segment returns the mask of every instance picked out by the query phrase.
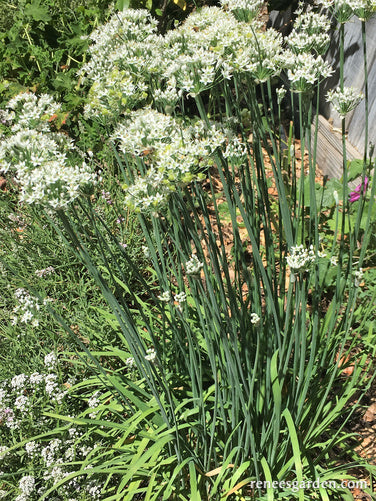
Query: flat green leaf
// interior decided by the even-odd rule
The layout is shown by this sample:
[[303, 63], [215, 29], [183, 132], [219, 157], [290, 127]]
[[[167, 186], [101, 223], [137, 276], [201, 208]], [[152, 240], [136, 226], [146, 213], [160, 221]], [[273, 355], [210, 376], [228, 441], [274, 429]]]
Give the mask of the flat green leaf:
[[24, 12], [26, 16], [30, 17], [35, 21], [41, 21], [45, 23], [48, 23], [52, 18], [50, 14], [49, 15], [49, 11], [48, 7], [41, 5], [41, 1], [39, 0], [33, 0], [33, 2], [25, 6]]

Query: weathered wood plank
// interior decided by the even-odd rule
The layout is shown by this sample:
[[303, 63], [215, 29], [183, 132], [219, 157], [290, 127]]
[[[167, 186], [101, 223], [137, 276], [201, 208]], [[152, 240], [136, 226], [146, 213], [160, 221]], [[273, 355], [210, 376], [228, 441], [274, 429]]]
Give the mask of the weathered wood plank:
[[[340, 133], [336, 131], [324, 117], [319, 114], [318, 121], [318, 131], [316, 157], [316, 163], [322, 171], [324, 175], [327, 175], [332, 178], [341, 178], [343, 170], [342, 138]], [[347, 140], [346, 149], [347, 160], [362, 158], [362, 154], [353, 146]], [[312, 126], [312, 144], [313, 144], [315, 129], [315, 123]]]

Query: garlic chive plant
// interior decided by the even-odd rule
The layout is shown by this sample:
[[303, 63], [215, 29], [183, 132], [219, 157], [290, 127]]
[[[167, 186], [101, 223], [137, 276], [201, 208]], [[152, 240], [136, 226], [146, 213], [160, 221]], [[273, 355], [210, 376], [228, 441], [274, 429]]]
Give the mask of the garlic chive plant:
[[[114, 331], [111, 343], [96, 350], [84, 347], [94, 376], [72, 387], [72, 392], [87, 392], [89, 406], [75, 417], [54, 413], [70, 426], [61, 436], [76, 437], [77, 425], [89, 427], [87, 435], [77, 437], [78, 444], [91, 435], [98, 437], [98, 445], [89, 451], [58, 438], [44, 446], [42, 457], [57, 482], [44, 488], [26, 476], [19, 479], [20, 496], [39, 494], [45, 500], [86, 480], [90, 499], [158, 500], [287, 499], [349, 499], [350, 491], [343, 482], [337, 489], [313, 489], [314, 480], [352, 480], [355, 464], [373, 473], [373, 467], [353, 453], [351, 420], [372, 380], [370, 359], [374, 354], [374, 336], [370, 331], [366, 342], [352, 330], [367, 238], [359, 252], [356, 244], [363, 207], [360, 203], [355, 226], [351, 224], [345, 175], [342, 192], [327, 197], [326, 186], [316, 187], [315, 144], [311, 144], [312, 100], [320, 85], [333, 71], [324, 58], [330, 24], [324, 16], [301, 8], [291, 35], [285, 39], [273, 29], [264, 29], [256, 14], [262, 2], [227, 1], [220, 7], [204, 7], [193, 12], [182, 25], [160, 36], [155, 20], [146, 11], [127, 9], [93, 32], [89, 59], [80, 72], [89, 87], [85, 116], [107, 127], [117, 160], [117, 184], [123, 190], [118, 206], [112, 193], [95, 184], [101, 182], [69, 139], [49, 130], [48, 116], [54, 105], [44, 98], [29, 98], [37, 117], [31, 114], [28, 98], [9, 118], [20, 127], [0, 148], [3, 171], [15, 170], [24, 202], [41, 202], [54, 228], [90, 272], [113, 314], [102, 313]], [[121, 241], [95, 203], [96, 197], [117, 210], [117, 221], [125, 222], [129, 209], [136, 214], [143, 240], [141, 269], [126, 241]], [[298, 109], [299, 123], [292, 123], [288, 138], [280, 138], [282, 105], [289, 98]], [[330, 207], [336, 211], [335, 237], [326, 236], [321, 217]], [[341, 20], [352, 2], [322, 2]], [[310, 146], [306, 159], [298, 161], [295, 149], [297, 132], [301, 137], [302, 157], [306, 143]], [[371, 207], [375, 193], [372, 171], [367, 176]], [[30, 440], [26, 450], [32, 458], [40, 446], [36, 440]], [[58, 382], [51, 374], [46, 384], [58, 392]], [[15, 405], [21, 415], [28, 403], [20, 398]], [[343, 359], [355, 369], [345, 377]], [[92, 185], [92, 196], [85, 196], [85, 186]], [[133, 271], [131, 279], [124, 271], [124, 263]], [[272, 489], [273, 480], [285, 486]], [[55, 461], [61, 450], [63, 464]], [[339, 92], [328, 95], [334, 102]], [[299, 481], [298, 491], [290, 486]], [[367, 235], [370, 217], [363, 231]]]

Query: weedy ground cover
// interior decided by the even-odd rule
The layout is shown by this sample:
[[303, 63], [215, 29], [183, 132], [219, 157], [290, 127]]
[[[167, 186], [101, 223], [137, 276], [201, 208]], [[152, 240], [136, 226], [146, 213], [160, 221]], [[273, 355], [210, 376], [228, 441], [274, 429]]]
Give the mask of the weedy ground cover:
[[[65, 108], [50, 95], [27, 92], [17, 95], [5, 106], [0, 151], [1, 170], [7, 181], [2, 204], [2, 294], [3, 342], [1, 371], [2, 495], [17, 499], [197, 500], [244, 499], [353, 499], [347, 483], [354, 480], [354, 469], [366, 478], [370, 496], [375, 465], [354, 452], [354, 437], [349, 428], [373, 379], [374, 340], [373, 289], [363, 287], [364, 268], [373, 268], [374, 256], [367, 250], [374, 237], [375, 164], [366, 142], [363, 162], [348, 163], [344, 152], [342, 179], [317, 184], [314, 139], [310, 132], [322, 80], [333, 71], [322, 57], [329, 42], [330, 19], [338, 19], [341, 36], [341, 76], [345, 62], [343, 23], [356, 14], [365, 21], [375, 10], [374, 3], [323, 2], [319, 11], [301, 6], [291, 33], [287, 38], [257, 21], [262, 2], [223, 2], [222, 6], [198, 8], [177, 28], [160, 35], [156, 20], [145, 10], [124, 9], [93, 31], [87, 61], [78, 71], [86, 102], [80, 122], [81, 140], [74, 141], [53, 122]], [[343, 87], [327, 95], [342, 116], [344, 143], [346, 115], [363, 97]], [[297, 117], [283, 135], [284, 110], [290, 103]], [[298, 163], [295, 136], [300, 137], [301, 152], [309, 151], [304, 163]], [[318, 481], [338, 481], [337, 488], [312, 485]], [[284, 488], [272, 489], [272, 481], [284, 482]], [[257, 487], [256, 481], [270, 481], [269, 487]], [[347, 184], [356, 178], [359, 184], [354, 190]]]

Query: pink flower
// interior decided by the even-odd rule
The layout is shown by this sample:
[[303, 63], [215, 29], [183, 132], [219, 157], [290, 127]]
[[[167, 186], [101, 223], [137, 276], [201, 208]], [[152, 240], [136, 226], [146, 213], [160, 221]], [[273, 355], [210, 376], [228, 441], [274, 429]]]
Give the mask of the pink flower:
[[[353, 192], [351, 192], [349, 196], [349, 200], [350, 202], [354, 202], [360, 199], [361, 193], [362, 183], [358, 185]], [[363, 194], [367, 193], [366, 192], [367, 187], [368, 183], [368, 177], [366, 176], [364, 180], [363, 189]]]

